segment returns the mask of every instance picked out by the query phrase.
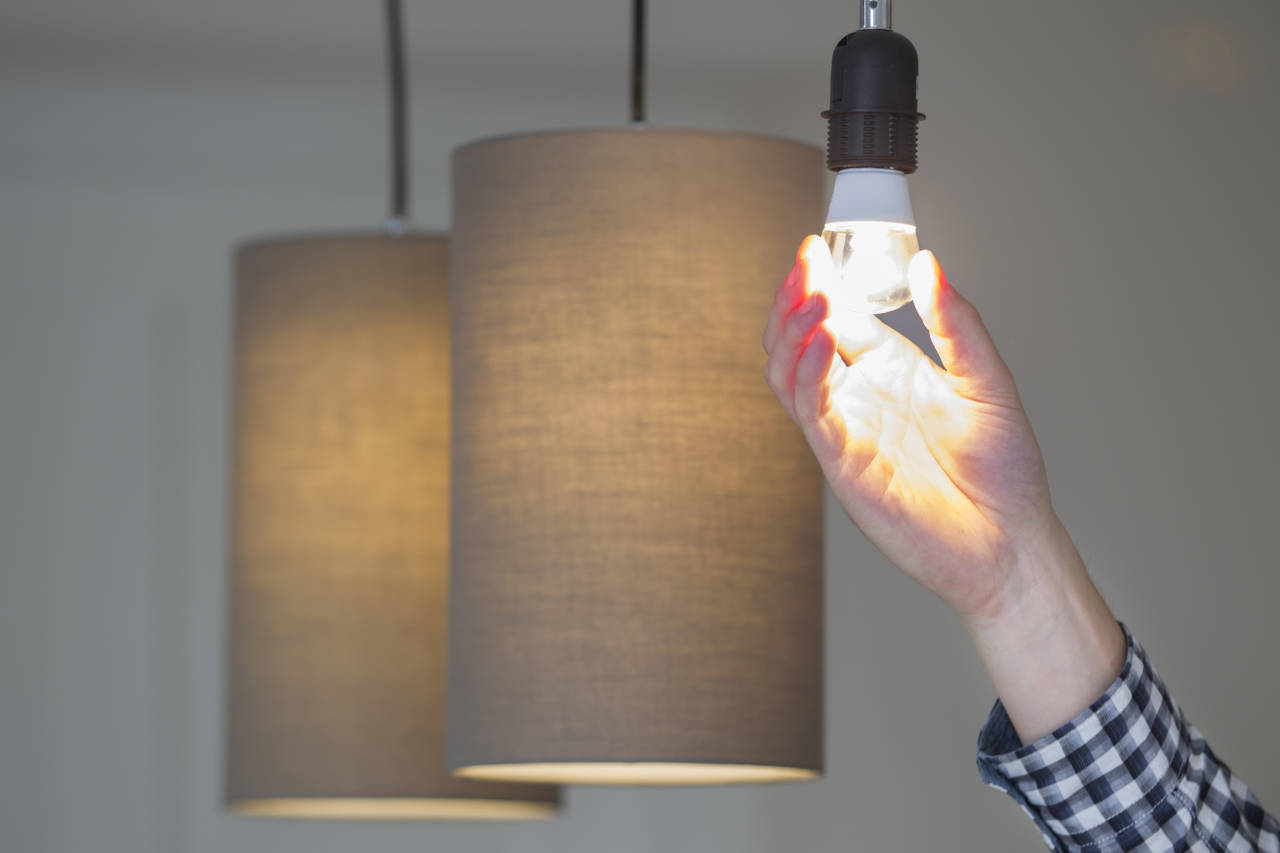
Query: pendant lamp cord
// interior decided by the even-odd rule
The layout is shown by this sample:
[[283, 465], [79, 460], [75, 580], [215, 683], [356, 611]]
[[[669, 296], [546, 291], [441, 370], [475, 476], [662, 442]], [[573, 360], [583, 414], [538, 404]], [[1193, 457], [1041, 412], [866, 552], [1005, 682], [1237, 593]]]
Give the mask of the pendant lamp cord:
[[401, 0], [385, 0], [385, 13], [388, 71], [390, 166], [389, 207], [387, 229], [393, 233], [403, 233], [409, 228], [409, 211], [408, 188], [409, 176], [406, 89], [406, 65], [404, 53], [403, 18]]
[[631, 122], [637, 124], [645, 123], [646, 53], [646, 0], [632, 0], [631, 83]]

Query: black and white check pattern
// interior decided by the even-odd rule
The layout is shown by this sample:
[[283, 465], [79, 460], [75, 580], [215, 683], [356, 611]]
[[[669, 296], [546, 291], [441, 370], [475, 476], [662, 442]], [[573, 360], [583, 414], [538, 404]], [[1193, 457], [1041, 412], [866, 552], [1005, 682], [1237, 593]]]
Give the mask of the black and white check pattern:
[[1128, 650], [1124, 669], [1106, 693], [1073, 720], [1030, 745], [1022, 745], [1001, 703], [997, 702], [981, 732], [978, 747], [978, 765], [983, 781], [1010, 794], [1036, 822], [1052, 850], [1092, 853], [1190, 851], [1197, 853], [1236, 853], [1241, 850], [1280, 853], [1280, 822], [1265, 812], [1245, 784], [1211, 751], [1200, 732], [1186, 722], [1141, 648], [1125, 628]]

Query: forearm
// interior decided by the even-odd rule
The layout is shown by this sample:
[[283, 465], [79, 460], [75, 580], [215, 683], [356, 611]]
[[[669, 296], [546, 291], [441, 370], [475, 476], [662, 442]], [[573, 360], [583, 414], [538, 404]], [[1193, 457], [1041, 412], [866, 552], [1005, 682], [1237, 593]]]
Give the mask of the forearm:
[[1186, 720], [1139, 644], [1128, 635], [1125, 661], [1116, 679], [1082, 711], [1065, 724], [1033, 742], [1019, 742], [1002, 702], [994, 707], [979, 737], [977, 762], [983, 780], [1013, 797], [1033, 818], [1051, 850], [1096, 853], [1179, 850], [1195, 853], [1230, 850], [1280, 852], [1280, 825], [1263, 808], [1246, 784], [1218, 759], [1199, 732]]
[[1123, 631], [1087, 574], [1082, 559], [1056, 517], [1042, 538], [1021, 548], [1009, 573], [1008, 589], [988, 612], [963, 619], [1008, 715], [1023, 743], [1030, 743], [1069, 721], [1103, 693], [1121, 671], [1127, 648]]

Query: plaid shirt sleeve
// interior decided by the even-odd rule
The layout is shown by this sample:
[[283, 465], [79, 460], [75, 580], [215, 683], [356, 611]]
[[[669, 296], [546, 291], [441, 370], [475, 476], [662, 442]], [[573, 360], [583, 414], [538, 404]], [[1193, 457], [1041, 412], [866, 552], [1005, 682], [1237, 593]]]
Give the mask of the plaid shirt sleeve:
[[1149, 662], [1145, 652], [1125, 628], [1128, 647], [1126, 663], [1113, 685], [1085, 711], [1052, 733], [1028, 745], [1022, 745], [1001, 703], [997, 702], [981, 732], [978, 745], [978, 765], [983, 781], [1013, 797], [1037, 824], [1051, 850], [1092, 853], [1186, 851], [1197, 853], [1236, 853], [1241, 850], [1280, 853], [1280, 822], [1265, 812], [1246, 785], [1212, 752], [1200, 732], [1187, 722]]

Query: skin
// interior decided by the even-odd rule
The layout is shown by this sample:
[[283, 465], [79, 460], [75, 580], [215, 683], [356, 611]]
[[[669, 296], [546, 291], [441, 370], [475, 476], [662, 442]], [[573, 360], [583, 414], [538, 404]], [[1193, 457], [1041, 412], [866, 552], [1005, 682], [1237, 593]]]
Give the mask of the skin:
[[810, 236], [801, 246], [795, 267], [779, 287], [764, 334], [767, 382], [807, 439], [834, 494], [851, 519], [890, 561], [949, 605], [971, 637], [1023, 743], [1032, 742], [1072, 719], [1105, 691], [1121, 670], [1126, 652], [1124, 634], [1094, 584], [1052, 505], [1043, 459], [1013, 379], [974, 306], [949, 285], [932, 252], [919, 252], [908, 269], [913, 301], [946, 368], [940, 368], [917, 347], [871, 315], [845, 313], [832, 317], [827, 294], [835, 282], [831, 256], [821, 238]]

